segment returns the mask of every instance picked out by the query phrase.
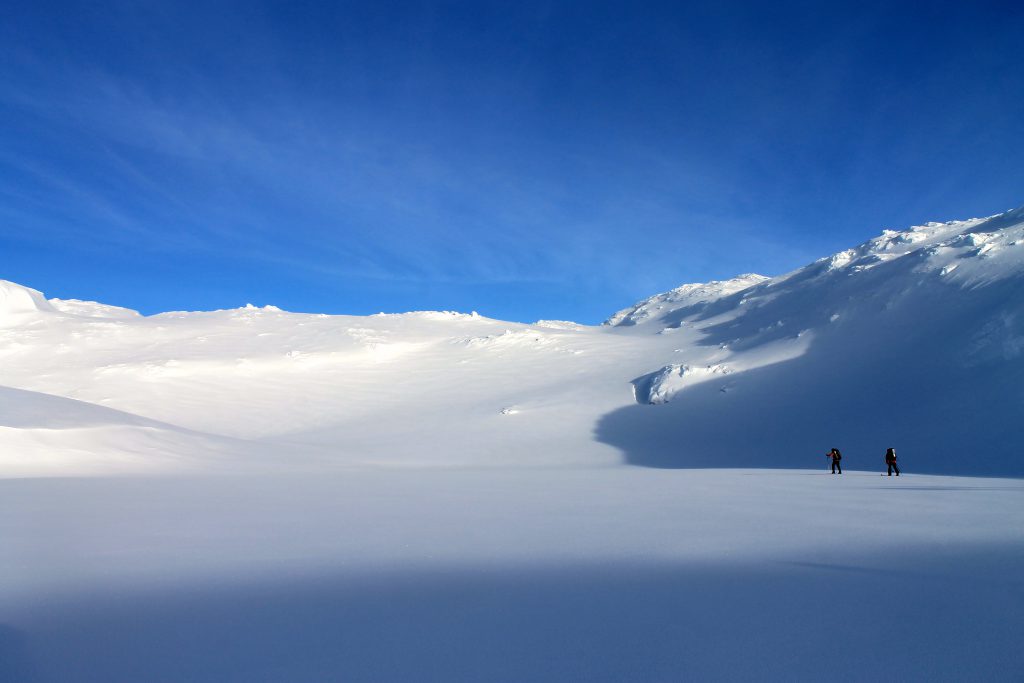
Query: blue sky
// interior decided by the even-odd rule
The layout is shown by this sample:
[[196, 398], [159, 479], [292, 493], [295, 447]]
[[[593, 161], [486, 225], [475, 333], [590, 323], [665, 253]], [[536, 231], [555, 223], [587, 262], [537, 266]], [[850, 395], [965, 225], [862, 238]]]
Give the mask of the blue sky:
[[558, 318], [597, 323], [619, 307], [679, 284], [755, 272], [774, 275], [867, 239], [883, 228], [996, 213], [1024, 203], [1024, 5], [1013, 3], [470, 2], [132, 2], [22, 3], [7, 7], [0, 28], [0, 277], [38, 288], [52, 296], [96, 299], [149, 312], [272, 303], [291, 310], [357, 314], [422, 309], [464, 310], [513, 321]]

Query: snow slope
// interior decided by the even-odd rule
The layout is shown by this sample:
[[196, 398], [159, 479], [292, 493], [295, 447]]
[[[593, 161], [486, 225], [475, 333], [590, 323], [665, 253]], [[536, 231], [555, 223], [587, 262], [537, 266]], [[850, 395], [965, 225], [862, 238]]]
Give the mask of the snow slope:
[[[623, 449], [632, 463], [662, 466], [713, 466], [724, 464], [785, 466], [794, 456], [830, 442], [872, 463], [887, 445], [897, 447], [923, 471], [992, 474], [1024, 474], [1024, 459], [1016, 455], [1017, 425], [1024, 410], [1024, 212], [1020, 209], [989, 218], [921, 226], [902, 232], [888, 231], [868, 242], [790, 273], [715, 299], [660, 307], [657, 314], [635, 326], [650, 333], [697, 332], [680, 360], [691, 368], [689, 376], [669, 366], [637, 379], [640, 403], [672, 403], [655, 411], [629, 406], [605, 416], [598, 428], [598, 437]], [[610, 319], [610, 324], [628, 324], [637, 311], [649, 311], [658, 297]]]
[[[29, 391], [0, 386], [0, 468], [6, 476], [57, 476], [117, 474], [127, 471], [155, 473], [178, 470], [184, 467], [217, 469], [226, 455], [238, 452], [237, 444], [227, 438], [202, 434], [90, 403]], [[258, 459], [251, 458], [253, 466], [258, 468]]]
[[1012, 447], [1024, 396], [1024, 218], [1020, 209], [993, 217], [897, 230], [778, 278], [747, 275], [725, 282], [680, 287], [619, 312], [600, 328], [544, 321], [530, 326], [444, 311], [361, 317], [296, 314], [269, 307], [142, 317], [124, 309], [86, 302], [46, 300], [39, 292], [10, 283], [0, 283], [0, 385], [86, 402], [196, 432], [246, 440], [254, 444], [289, 444], [288, 459], [396, 465], [604, 465], [622, 461], [645, 465], [805, 467], [834, 444], [856, 462], [875, 466], [887, 446], [895, 446], [916, 471], [995, 475], [1024, 473], [1024, 461]]

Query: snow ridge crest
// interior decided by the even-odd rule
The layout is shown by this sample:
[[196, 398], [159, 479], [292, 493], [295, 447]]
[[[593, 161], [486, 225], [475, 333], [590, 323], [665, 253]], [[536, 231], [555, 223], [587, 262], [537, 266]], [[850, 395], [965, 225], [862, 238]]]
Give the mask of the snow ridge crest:
[[637, 302], [634, 306], [618, 311], [602, 324], [609, 326], [631, 326], [645, 321], [660, 313], [690, 305], [707, 303], [763, 283], [771, 279], [766, 276], [753, 273], [747, 273], [727, 280], [685, 284], [668, 291]]
[[993, 216], [946, 222], [931, 222], [901, 230], [886, 229], [879, 235], [857, 246], [822, 258], [789, 273], [772, 278], [754, 274], [744, 274], [728, 280], [686, 284], [643, 300], [614, 314], [602, 324], [609, 326], [633, 326], [653, 320], [661, 320], [674, 311], [692, 306], [709, 304], [742, 291], [756, 287], [758, 292], [768, 296], [784, 283], [790, 286], [823, 278], [855, 275], [899, 259], [912, 273], [932, 273], [965, 286], [1012, 276], [1024, 270], [1024, 206]]
[[42, 293], [36, 290], [5, 280], [0, 280], [0, 325], [10, 322], [27, 314], [42, 312], [51, 312], [55, 310]]

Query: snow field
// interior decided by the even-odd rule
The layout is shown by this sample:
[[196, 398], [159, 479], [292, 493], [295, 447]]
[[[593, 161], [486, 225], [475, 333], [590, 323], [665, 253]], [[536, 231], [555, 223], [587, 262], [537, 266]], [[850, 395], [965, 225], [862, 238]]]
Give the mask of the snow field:
[[8, 673], [20, 666], [28, 681], [194, 680], [198, 681], [301, 680], [674, 680], [678, 677], [861, 680], [878, 676], [923, 680], [1013, 680], [1024, 662], [1016, 646], [1024, 564], [1024, 486], [1020, 480], [917, 476], [881, 477], [875, 472], [728, 470], [613, 469], [400, 469], [247, 477], [174, 477], [5, 480], [2, 500], [5, 547], [0, 605], [14, 628], [0, 635]]
[[[97, 302], [52, 299], [24, 286], [0, 283], [0, 681], [343, 681], [1019, 680], [1024, 663], [1018, 640], [1024, 591], [1024, 483], [1024, 460], [1017, 453], [1024, 378], [1024, 210], [891, 232], [788, 274], [682, 286], [619, 312], [600, 328], [555, 320], [525, 325], [447, 311], [357, 317], [291, 313], [270, 306], [146, 316]], [[887, 446], [896, 447], [904, 477], [880, 477]], [[841, 447], [845, 475], [827, 475], [824, 451]]]

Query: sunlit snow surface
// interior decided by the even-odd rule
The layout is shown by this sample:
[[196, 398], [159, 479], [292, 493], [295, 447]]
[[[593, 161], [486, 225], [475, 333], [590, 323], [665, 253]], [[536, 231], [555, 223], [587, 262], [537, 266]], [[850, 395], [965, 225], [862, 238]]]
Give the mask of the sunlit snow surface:
[[[1024, 403], [1024, 214], [1019, 210], [993, 217], [893, 231], [787, 275], [683, 286], [617, 313], [602, 327], [548, 320], [527, 325], [444, 311], [353, 317], [290, 313], [271, 307], [148, 316], [94, 302], [52, 299], [14, 283], [0, 285], [0, 681], [625, 680], [1020, 680], [1024, 659], [1016, 642], [1024, 622], [1024, 488], [1018, 442]], [[905, 476], [880, 476], [888, 446], [896, 446]], [[841, 447], [846, 474], [827, 474], [825, 450]]]

